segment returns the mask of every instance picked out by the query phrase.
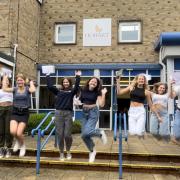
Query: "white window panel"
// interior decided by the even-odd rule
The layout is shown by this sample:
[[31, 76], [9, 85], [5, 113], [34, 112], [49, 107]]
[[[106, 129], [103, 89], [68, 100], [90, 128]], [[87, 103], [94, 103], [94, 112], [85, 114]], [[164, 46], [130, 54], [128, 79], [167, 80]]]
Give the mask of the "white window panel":
[[70, 23], [66, 24], [65, 23], [61, 24], [56, 24], [55, 27], [55, 43], [58, 44], [75, 44], [76, 42], [76, 25], [75, 23], [69, 24]]
[[129, 42], [127, 43], [141, 42], [141, 22], [119, 22], [119, 31], [118, 29], [119, 41], [121, 43], [125, 43]]

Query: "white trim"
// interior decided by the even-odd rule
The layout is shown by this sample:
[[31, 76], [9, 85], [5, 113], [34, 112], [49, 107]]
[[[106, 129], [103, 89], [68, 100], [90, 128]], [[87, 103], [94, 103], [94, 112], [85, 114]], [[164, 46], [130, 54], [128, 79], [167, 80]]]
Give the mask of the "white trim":
[[[55, 25], [55, 33], [54, 40], [56, 44], [75, 44], [76, 42], [76, 23], [59, 23]], [[60, 27], [72, 27], [73, 29], [72, 33], [71, 31], [72, 39], [68, 41], [59, 41], [58, 38], [58, 34], [59, 36], [58, 32]]]
[[1, 62], [5, 64], [13, 67], [14, 65], [14, 63], [7, 60], [1, 57], [0, 58], [0, 62]]
[[[131, 43], [137, 42], [141, 42], [141, 22], [137, 21], [136, 22], [132, 21], [130, 22], [119, 22], [118, 37], [118, 42], [121, 43], [129, 43], [133, 42]], [[133, 32], [133, 30], [128, 29], [128, 27], [131, 28], [137, 28], [138, 32], [138, 35], [137, 40], [123, 40], [122, 37], [122, 28], [127, 28], [127, 31], [123, 31], [125, 32], [129, 31]]]
[[41, 5], [43, 2], [43, 0], [37, 0]]

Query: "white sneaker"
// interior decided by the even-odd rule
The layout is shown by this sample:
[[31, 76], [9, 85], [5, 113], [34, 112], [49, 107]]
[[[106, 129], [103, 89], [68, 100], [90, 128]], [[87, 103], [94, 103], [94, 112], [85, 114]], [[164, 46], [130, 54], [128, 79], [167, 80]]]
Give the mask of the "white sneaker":
[[65, 160], [64, 155], [64, 153], [60, 153], [60, 159], [59, 157], [60, 161], [64, 161]]
[[4, 156], [4, 148], [0, 148], [0, 158], [3, 158]]
[[11, 157], [11, 150], [8, 148], [6, 148], [6, 152], [5, 157], [7, 158]]
[[19, 158], [20, 157], [26, 156], [25, 155], [26, 151], [26, 147], [24, 143], [20, 148]]
[[97, 150], [93, 150], [93, 152], [90, 152], [89, 155], [89, 162], [91, 163], [95, 161], [96, 151]]
[[18, 141], [16, 139], [15, 144], [13, 148], [13, 152], [17, 152], [18, 151], [20, 146]]
[[69, 160], [73, 159], [72, 158], [72, 157], [71, 153], [67, 153], [66, 159]]
[[105, 130], [101, 130], [101, 139], [103, 143], [103, 144], [107, 144], [107, 137], [104, 131]]

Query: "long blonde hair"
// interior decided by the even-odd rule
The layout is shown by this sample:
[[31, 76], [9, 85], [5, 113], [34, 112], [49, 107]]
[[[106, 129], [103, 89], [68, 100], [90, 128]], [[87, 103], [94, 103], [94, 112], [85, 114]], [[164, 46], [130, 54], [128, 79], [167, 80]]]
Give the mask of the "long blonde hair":
[[149, 90], [148, 82], [146, 76], [144, 74], [140, 74], [136, 76], [131, 83], [132, 91], [138, 84], [138, 78], [141, 76], [145, 77], [144, 78], [144, 82], [145, 82], [143, 86], [143, 87], [145, 90]]

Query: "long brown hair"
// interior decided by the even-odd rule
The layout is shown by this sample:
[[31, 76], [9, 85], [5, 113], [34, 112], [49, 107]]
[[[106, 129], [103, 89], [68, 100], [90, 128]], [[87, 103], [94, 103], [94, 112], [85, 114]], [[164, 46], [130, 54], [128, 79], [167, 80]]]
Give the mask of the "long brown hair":
[[102, 84], [99, 78], [95, 77], [91, 77], [88, 81], [87, 80], [83, 89], [88, 90], [89, 88], [89, 83], [92, 79], [96, 79], [97, 81], [97, 85], [94, 89], [94, 91], [100, 92], [102, 88]]
[[65, 79], [68, 80], [69, 84], [69, 88], [67, 89], [72, 89], [72, 79], [70, 78], [64, 77], [61, 82], [60, 85], [61, 85], [60, 89], [62, 90], [66, 89], [65, 88], [63, 84], [63, 82]]
[[167, 92], [168, 87], [166, 83], [160, 82], [156, 83], [153, 85], [153, 90], [152, 91], [157, 94], [158, 94], [158, 89], [162, 84], [165, 88], [165, 92], [162, 94], [166, 94]]

